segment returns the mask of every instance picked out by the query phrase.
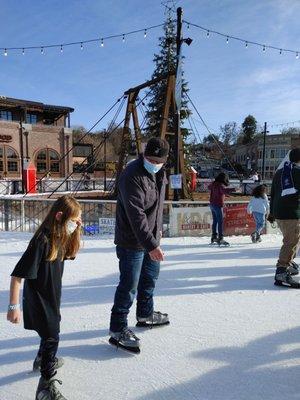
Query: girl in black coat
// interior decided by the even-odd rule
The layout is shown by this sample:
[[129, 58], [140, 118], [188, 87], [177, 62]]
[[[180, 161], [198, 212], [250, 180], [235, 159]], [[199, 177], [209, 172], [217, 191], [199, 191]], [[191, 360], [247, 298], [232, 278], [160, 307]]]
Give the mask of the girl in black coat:
[[36, 400], [61, 400], [65, 399], [55, 386], [55, 377], [56, 371], [63, 363], [62, 359], [56, 358], [59, 340], [60, 324], [60, 305], [63, 269], [65, 259], [74, 259], [79, 249], [80, 241], [81, 208], [77, 200], [70, 196], [63, 196], [56, 200], [45, 219], [31, 240], [25, 252], [17, 264], [11, 275], [10, 302], [8, 309], [7, 318], [11, 323], [19, 323], [21, 318], [19, 299], [20, 288], [22, 279], [24, 279], [23, 300], [23, 316], [25, 329], [34, 330], [38, 333], [41, 339], [39, 351], [34, 362], [34, 370], [41, 370], [41, 376], [36, 394]]

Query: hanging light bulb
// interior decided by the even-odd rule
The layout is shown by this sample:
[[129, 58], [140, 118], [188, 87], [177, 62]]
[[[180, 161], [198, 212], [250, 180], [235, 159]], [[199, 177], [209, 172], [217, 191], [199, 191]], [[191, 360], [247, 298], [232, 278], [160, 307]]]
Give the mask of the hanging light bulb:
[[210, 31], [208, 29], [207, 32], [206, 36], [209, 37], [210, 35]]
[[125, 34], [123, 34], [122, 37], [122, 41], [124, 44], [125, 40]]
[[22, 51], [22, 55], [25, 55], [25, 49], [23, 47]]
[[6, 47], [4, 51], [4, 56], [7, 56], [8, 54]]
[[299, 53], [297, 51], [296, 55], [296, 59], [299, 59]]
[[83, 50], [83, 43], [81, 41], [80, 49]]
[[245, 44], [245, 47], [248, 48], [248, 42], [246, 40]]
[[227, 45], [229, 42], [229, 37], [227, 36], [226, 41]]
[[104, 47], [104, 41], [102, 37], [101, 42], [101, 47]]
[[279, 54], [282, 55], [282, 50], [281, 48]]
[[60, 52], [63, 53], [63, 46], [61, 44], [60, 48]]
[[263, 46], [263, 52], [267, 51], [266, 50], [266, 48], [264, 44]]
[[145, 29], [144, 32], [144, 38], [148, 37], [147, 36], [147, 29]]
[[41, 54], [44, 54], [44, 49], [45, 48], [41, 47]]

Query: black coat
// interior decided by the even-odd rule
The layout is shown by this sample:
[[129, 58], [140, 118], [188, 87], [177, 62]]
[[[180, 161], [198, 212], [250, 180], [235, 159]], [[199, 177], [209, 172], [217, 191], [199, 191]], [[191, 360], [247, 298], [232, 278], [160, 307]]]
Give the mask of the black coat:
[[115, 244], [125, 248], [150, 251], [159, 246], [160, 240], [160, 232], [162, 228], [163, 205], [165, 196], [165, 187], [167, 181], [164, 168], [156, 174], [152, 174], [148, 173], [143, 164], [143, 158], [141, 155], [140, 158], [129, 163], [121, 175], [118, 184], [118, 193], [116, 213]]
[[46, 261], [49, 250], [49, 239], [46, 231], [40, 234], [32, 239], [23, 255], [17, 264], [11, 275], [17, 277], [24, 278], [23, 301], [23, 310], [24, 328], [37, 331], [41, 337], [52, 337], [57, 335], [60, 330], [60, 306], [61, 296], [62, 278], [64, 266], [64, 262], [59, 259], [52, 261]]

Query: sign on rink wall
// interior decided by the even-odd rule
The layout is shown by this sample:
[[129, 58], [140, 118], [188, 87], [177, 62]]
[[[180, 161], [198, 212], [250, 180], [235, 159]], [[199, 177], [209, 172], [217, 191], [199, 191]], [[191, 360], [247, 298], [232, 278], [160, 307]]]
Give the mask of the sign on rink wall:
[[[211, 211], [209, 206], [197, 207], [184, 207], [172, 208], [170, 212], [170, 236], [210, 236], [211, 234], [212, 216]], [[255, 229], [255, 223], [253, 217], [247, 213], [247, 204], [226, 204], [224, 208], [224, 235], [250, 235]]]
[[115, 230], [115, 218], [99, 218], [99, 233], [102, 234], [114, 234]]
[[207, 205], [203, 207], [185, 207], [171, 208], [170, 215], [170, 226], [169, 230], [170, 236], [206, 236], [211, 234], [211, 229], [212, 217], [210, 209]]

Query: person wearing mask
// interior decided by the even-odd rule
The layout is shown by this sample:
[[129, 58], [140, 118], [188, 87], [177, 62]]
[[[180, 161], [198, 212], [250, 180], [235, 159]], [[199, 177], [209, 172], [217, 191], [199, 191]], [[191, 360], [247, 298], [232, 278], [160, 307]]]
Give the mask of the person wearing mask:
[[120, 176], [118, 187], [115, 236], [116, 252], [119, 262], [119, 268], [120, 274], [119, 283], [116, 289], [110, 322], [110, 336], [109, 343], [135, 353], [140, 353], [140, 339], [128, 328], [127, 317], [137, 292], [137, 306], [136, 311], [137, 327], [157, 326], [169, 324], [168, 315], [154, 310], [153, 301], [153, 294], [160, 267], [160, 263], [165, 258], [160, 245], [162, 222], [163, 206], [165, 195], [166, 176], [163, 166], [167, 159], [170, 146], [166, 140], [158, 138], [151, 138], [147, 143], [144, 153], [137, 159], [128, 164]]

